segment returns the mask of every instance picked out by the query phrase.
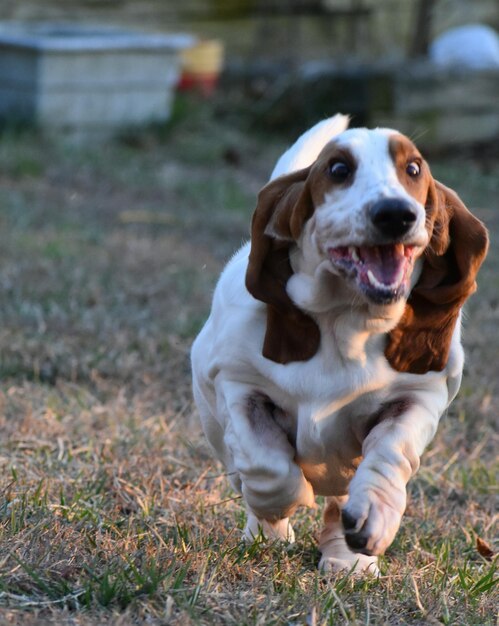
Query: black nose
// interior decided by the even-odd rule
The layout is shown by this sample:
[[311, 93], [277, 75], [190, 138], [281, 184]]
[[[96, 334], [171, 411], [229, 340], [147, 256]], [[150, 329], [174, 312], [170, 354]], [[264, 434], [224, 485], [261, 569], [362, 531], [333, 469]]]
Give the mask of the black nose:
[[396, 238], [400, 237], [408, 232], [416, 221], [417, 217], [416, 211], [406, 200], [394, 198], [385, 198], [374, 203], [369, 210], [369, 215], [372, 222], [378, 231], [387, 237]]

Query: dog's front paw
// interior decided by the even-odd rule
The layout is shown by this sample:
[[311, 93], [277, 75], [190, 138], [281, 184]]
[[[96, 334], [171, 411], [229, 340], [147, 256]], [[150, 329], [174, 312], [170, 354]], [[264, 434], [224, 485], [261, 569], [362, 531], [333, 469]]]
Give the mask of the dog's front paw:
[[363, 575], [380, 576], [380, 571], [377, 564], [377, 557], [373, 556], [368, 556], [361, 554], [352, 554], [350, 558], [343, 559], [334, 557], [322, 556], [319, 563], [319, 570], [325, 573], [329, 573], [350, 572], [355, 575]]
[[405, 508], [405, 493], [391, 494], [393, 498], [383, 493], [372, 490], [367, 490], [357, 494], [351, 494], [347, 504], [341, 514], [346, 543], [352, 551], [366, 555], [378, 555], [383, 554], [393, 540], [400, 526], [402, 514]]

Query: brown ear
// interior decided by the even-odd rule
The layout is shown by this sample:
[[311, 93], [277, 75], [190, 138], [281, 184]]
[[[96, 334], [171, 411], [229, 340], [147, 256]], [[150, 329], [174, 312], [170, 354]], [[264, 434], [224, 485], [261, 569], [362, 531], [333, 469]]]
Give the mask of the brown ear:
[[427, 203], [427, 227], [432, 229], [431, 241], [425, 252], [422, 273], [409, 298], [401, 320], [395, 329], [390, 333], [385, 355], [393, 368], [399, 371], [421, 374], [431, 371], [442, 371], [447, 364], [451, 341], [461, 307], [469, 296], [476, 290], [476, 275], [485, 257], [488, 246], [487, 232], [483, 224], [469, 212], [456, 193], [434, 180], [431, 185]]
[[285, 176], [281, 176], [264, 187], [259, 194], [257, 206], [253, 216], [251, 232], [251, 248], [246, 276], [246, 287], [255, 298], [267, 304], [267, 325], [262, 354], [267, 358], [281, 364], [310, 359], [317, 351], [320, 341], [320, 331], [314, 320], [295, 306], [286, 291], [286, 284], [293, 272], [290, 264], [289, 251], [292, 244], [297, 241], [305, 223], [313, 213], [314, 208], [306, 180], [311, 168], [306, 168]]

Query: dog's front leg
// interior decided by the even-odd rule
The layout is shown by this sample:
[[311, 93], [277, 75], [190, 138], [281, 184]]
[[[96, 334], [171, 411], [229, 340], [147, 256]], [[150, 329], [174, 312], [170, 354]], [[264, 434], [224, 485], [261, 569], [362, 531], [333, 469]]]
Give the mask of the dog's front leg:
[[319, 539], [319, 549], [321, 553], [321, 558], [319, 564], [319, 569], [324, 572], [352, 571], [356, 573], [364, 572], [378, 576], [377, 557], [354, 553], [347, 545], [341, 519], [341, 510], [346, 504], [348, 496], [332, 496], [327, 498], [324, 516], [324, 526]]
[[363, 458], [349, 486], [349, 499], [341, 514], [347, 544], [352, 550], [368, 555], [381, 555], [392, 542], [400, 525], [406, 505], [406, 484], [419, 467], [420, 456], [435, 434], [439, 418], [445, 409], [448, 401], [448, 394], [444, 376], [436, 376], [432, 387], [424, 391], [413, 391], [395, 404], [398, 410], [390, 414], [371, 430], [363, 443]]
[[245, 535], [248, 539], [254, 537], [261, 531], [270, 538], [279, 538], [289, 541], [293, 541], [293, 531], [287, 519], [299, 505], [314, 506], [314, 498], [313, 489], [294, 460], [296, 452], [283, 429], [276, 422], [272, 412], [277, 409], [266, 396], [250, 385], [232, 381], [220, 380], [216, 384], [219, 403], [218, 410], [224, 416], [225, 428], [224, 442], [230, 452], [233, 468], [239, 480], [233, 481], [240, 488], [249, 512]]

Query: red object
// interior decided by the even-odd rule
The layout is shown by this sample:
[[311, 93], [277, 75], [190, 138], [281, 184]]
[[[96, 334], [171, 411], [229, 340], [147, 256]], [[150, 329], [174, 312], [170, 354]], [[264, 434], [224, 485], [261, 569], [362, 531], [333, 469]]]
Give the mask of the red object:
[[219, 77], [217, 73], [205, 73], [201, 74], [188, 72], [184, 71], [181, 76], [180, 80], [177, 87], [179, 91], [184, 91], [197, 90], [205, 97], [211, 97], [215, 92]]

